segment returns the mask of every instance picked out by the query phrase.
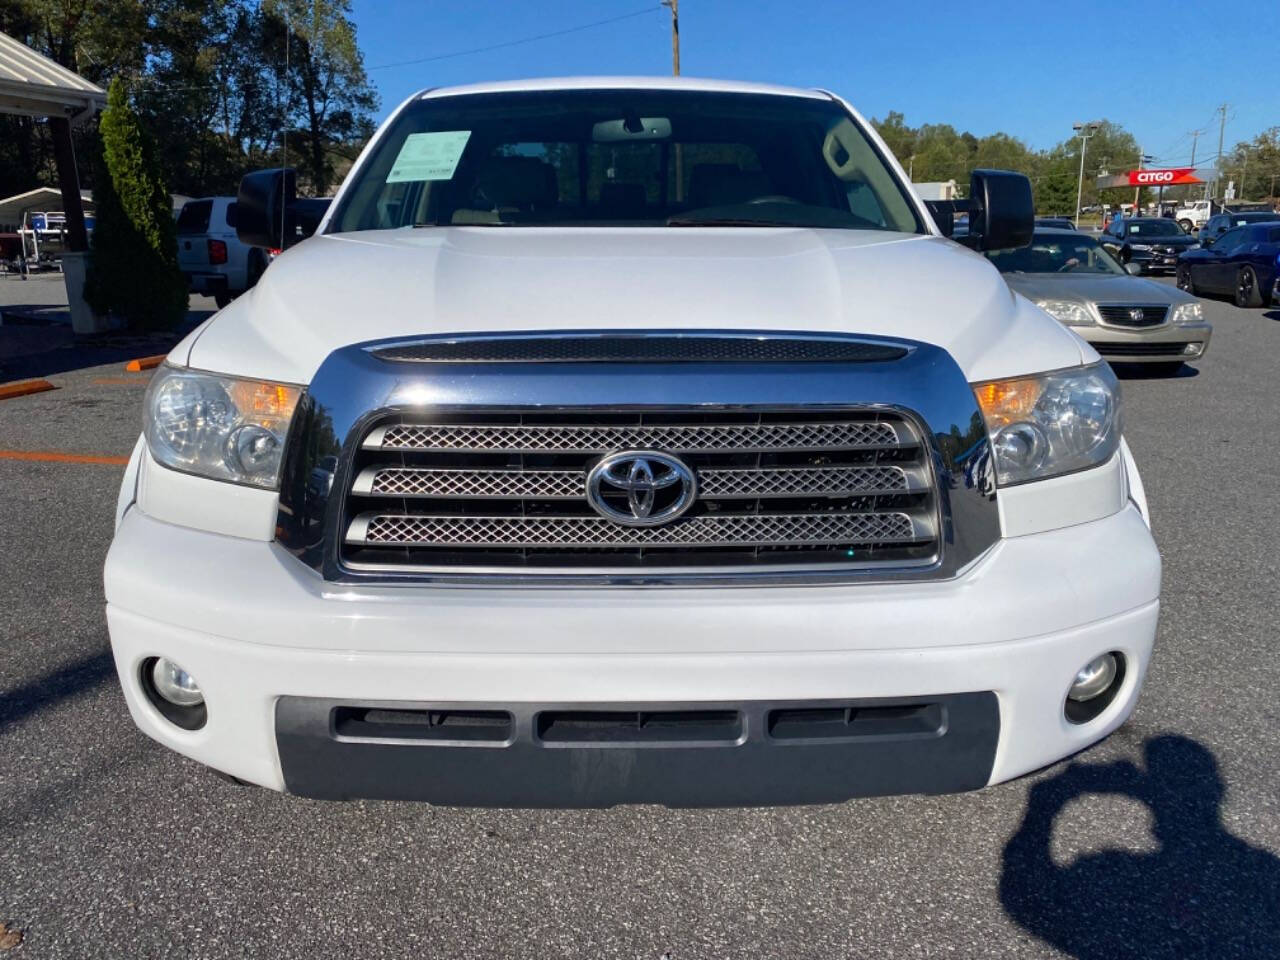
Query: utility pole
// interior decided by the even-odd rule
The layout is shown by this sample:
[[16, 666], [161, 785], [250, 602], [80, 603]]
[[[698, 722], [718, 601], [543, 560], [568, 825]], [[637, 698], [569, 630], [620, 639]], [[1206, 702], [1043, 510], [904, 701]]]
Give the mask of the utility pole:
[[[661, 5], [669, 8], [671, 15], [672, 38], [673, 76], [680, 76], [680, 57], [678, 0], [661, 0]], [[682, 145], [677, 142], [674, 147], [676, 202], [682, 202], [683, 196]]]
[[[1135, 217], [1139, 215], [1139, 206], [1141, 187], [1140, 185], [1135, 188], [1134, 213]], [[1143, 169], [1143, 162], [1145, 157], [1141, 145], [1139, 145], [1138, 168], [1139, 172]]]
[[1244, 202], [1245, 198], [1245, 185], [1247, 173], [1248, 149], [1246, 148], [1243, 153], [1243, 162], [1241, 176], [1241, 181], [1239, 193], [1239, 199]]
[[[1225, 129], [1226, 115], [1228, 107], [1228, 103], [1222, 103], [1218, 109], [1221, 115], [1220, 124], [1220, 130], [1216, 164], [1218, 177], [1221, 176], [1223, 146]], [[1214, 181], [1215, 189], [1217, 181]]]

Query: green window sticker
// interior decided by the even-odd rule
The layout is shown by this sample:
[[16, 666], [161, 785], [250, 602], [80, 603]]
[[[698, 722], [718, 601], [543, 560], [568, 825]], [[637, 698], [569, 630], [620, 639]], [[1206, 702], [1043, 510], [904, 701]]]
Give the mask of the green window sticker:
[[387, 183], [411, 181], [438, 181], [451, 179], [469, 139], [471, 131], [444, 131], [411, 134], [407, 137], [386, 178]]

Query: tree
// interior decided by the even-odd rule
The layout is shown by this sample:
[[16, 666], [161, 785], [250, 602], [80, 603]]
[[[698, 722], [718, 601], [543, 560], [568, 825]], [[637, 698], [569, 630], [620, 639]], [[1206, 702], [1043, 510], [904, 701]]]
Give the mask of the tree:
[[86, 286], [86, 299], [97, 313], [118, 315], [131, 327], [147, 330], [173, 329], [184, 318], [187, 306], [186, 282], [177, 266], [177, 241], [169, 193], [161, 178], [153, 144], [130, 104], [123, 80], [115, 79], [108, 89], [108, 105], [99, 122], [102, 146], [96, 181], [97, 214]]
[[[286, 80], [289, 98], [289, 119], [301, 151], [300, 174], [317, 197], [327, 194], [334, 177], [333, 152], [372, 135], [373, 126], [371, 114], [379, 102], [368, 82], [347, 0], [270, 0], [262, 6], [268, 18], [266, 33], [272, 62], [278, 65], [288, 61]], [[286, 57], [283, 43], [289, 43]]]

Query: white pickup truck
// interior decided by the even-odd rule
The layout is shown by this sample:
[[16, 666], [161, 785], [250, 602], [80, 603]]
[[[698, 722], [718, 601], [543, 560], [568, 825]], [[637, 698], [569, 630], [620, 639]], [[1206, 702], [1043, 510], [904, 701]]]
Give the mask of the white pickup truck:
[[[1030, 184], [1014, 173], [974, 172], [965, 249], [942, 232], [953, 210], [930, 212], [872, 128], [840, 97], [821, 91], [674, 79], [581, 79], [435, 89], [407, 99], [367, 146], [311, 239], [285, 252], [257, 285], [175, 347], [146, 394], [143, 431], [125, 476], [105, 575], [108, 625], [120, 679], [135, 723], [158, 742], [242, 781], [319, 798], [381, 797], [476, 805], [597, 806], [635, 802], [694, 805], [830, 802], [861, 795], [969, 790], [1035, 770], [1103, 738], [1131, 714], [1152, 654], [1161, 574], [1140, 479], [1121, 435], [1120, 393], [1112, 372], [1088, 344], [1010, 289], [977, 250], [1025, 246], [1033, 230]], [[266, 171], [245, 177], [237, 225], [245, 242], [276, 247], [293, 205], [285, 176]]]

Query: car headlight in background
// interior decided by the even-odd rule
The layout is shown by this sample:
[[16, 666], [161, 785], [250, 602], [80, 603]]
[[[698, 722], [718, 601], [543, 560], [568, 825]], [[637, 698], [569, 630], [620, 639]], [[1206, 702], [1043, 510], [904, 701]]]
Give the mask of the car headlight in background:
[[1177, 324], [1199, 323], [1203, 322], [1204, 316], [1201, 302], [1179, 304], [1175, 307], [1172, 314], [1172, 323]]
[[1005, 486], [1060, 475], [1103, 464], [1117, 451], [1121, 432], [1120, 395], [1116, 377], [1106, 362], [1088, 366], [1029, 377], [975, 384], [974, 392], [986, 422], [999, 484]]
[[1129, 245], [1129, 250], [1144, 251], [1151, 251], [1154, 247], [1149, 244], [1139, 244], [1135, 243]]
[[144, 431], [151, 454], [159, 462], [174, 469], [215, 479], [273, 489], [277, 486], [285, 438], [301, 392], [297, 386], [228, 377], [163, 366], [148, 387], [144, 410]]
[[1072, 326], [1087, 326], [1095, 324], [1095, 320], [1084, 305], [1073, 301], [1068, 301], [1047, 299], [1036, 301], [1036, 305], [1064, 324]]

